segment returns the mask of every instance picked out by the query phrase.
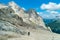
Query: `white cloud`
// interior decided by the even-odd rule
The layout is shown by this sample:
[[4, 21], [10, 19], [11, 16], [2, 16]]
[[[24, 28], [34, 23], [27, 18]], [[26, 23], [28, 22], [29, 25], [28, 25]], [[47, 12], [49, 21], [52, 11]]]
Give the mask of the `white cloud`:
[[47, 14], [43, 15], [45, 18], [49, 18], [49, 15], [45, 15]]
[[48, 19], [52, 19], [56, 17], [57, 16], [53, 15], [43, 14], [42, 18]]
[[38, 15], [39, 13], [39, 15], [44, 13], [42, 12], [37, 12]]
[[56, 11], [47, 10], [46, 12], [50, 13], [51, 14], [58, 14], [60, 12]]
[[45, 19], [50, 18], [50, 15], [46, 14], [43, 12], [38, 12], [36, 13], [42, 17], [43, 18], [47, 18]]
[[51, 2], [47, 3], [49, 4], [42, 4], [40, 8], [44, 10], [46, 9], [49, 10], [59, 10], [60, 8], [60, 3], [58, 4]]
[[52, 11], [49, 13], [54, 14], [58, 14], [58, 12], [56, 11]]
[[42, 18], [47, 19], [51, 19], [55, 17], [47, 14], [43, 14], [42, 17]]
[[48, 10], [44, 12], [38, 12], [36, 13], [42, 17], [42, 18], [49, 19], [56, 18], [56, 16], [60, 16], [58, 11], [50, 11]]
[[59, 13], [60, 13], [58, 10], [60, 10], [60, 2], [59, 4], [51, 2], [47, 3], [49, 4], [42, 4], [40, 8], [44, 10], [45, 11], [41, 12], [41, 15], [39, 11], [38, 15], [39, 13], [42, 17], [43, 18], [47, 18], [52, 19], [50, 18], [55, 18], [57, 17], [55, 16], [60, 17]]
[[37, 14], [40, 14], [38, 11]]
[[23, 10], [27, 10], [23, 7], [22, 8]]

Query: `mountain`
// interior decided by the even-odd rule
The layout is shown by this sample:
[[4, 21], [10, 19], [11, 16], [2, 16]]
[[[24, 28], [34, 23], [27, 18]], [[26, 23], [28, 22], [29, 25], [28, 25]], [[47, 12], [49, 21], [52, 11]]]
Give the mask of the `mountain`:
[[46, 25], [47, 24], [55, 21], [57, 19], [43, 19]]
[[30, 9], [25, 11], [26, 10], [24, 10], [20, 7], [14, 2], [12, 1], [11, 3], [10, 1], [8, 5], [2, 4], [1, 3], [0, 10], [0, 40], [54, 40], [54, 39], [58, 40], [60, 37], [60, 35], [58, 34], [56, 34], [52, 32], [46, 27], [44, 22], [43, 21], [43, 20], [37, 13], [34, 9]]
[[[36, 24], [40, 26], [41, 26], [46, 29], [45, 25], [42, 18], [40, 17], [34, 9], [30, 9], [26, 11], [23, 10], [23, 9], [13, 2], [10, 2], [9, 5], [13, 10], [14, 8], [15, 13], [20, 17], [22, 17], [23, 21], [29, 24], [33, 24], [31, 23]], [[11, 4], [12, 4], [12, 5], [11, 6]], [[13, 5], [14, 5], [14, 6], [13, 7]]]
[[56, 19], [56, 20], [52, 22], [47, 24], [47, 26], [50, 26], [51, 30], [56, 33], [59, 33], [60, 35], [60, 19]]

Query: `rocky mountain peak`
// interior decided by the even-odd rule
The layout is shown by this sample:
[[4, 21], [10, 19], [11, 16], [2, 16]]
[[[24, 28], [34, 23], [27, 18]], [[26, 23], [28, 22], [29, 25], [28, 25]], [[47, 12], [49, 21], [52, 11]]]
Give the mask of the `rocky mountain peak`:
[[19, 6], [13, 1], [11, 1], [11, 3], [10, 1], [8, 5], [14, 7], [18, 8]]
[[30, 9], [28, 10], [29, 16], [30, 17], [38, 19], [36, 18], [39, 16], [35, 10], [36, 9]]
[[21, 7], [20, 9], [20, 5], [19, 7], [14, 1], [10, 1], [12, 2], [9, 2], [8, 6], [12, 8], [15, 12], [16, 14], [19, 10], [20, 12]]
[[[23, 8], [19, 6], [14, 2], [12, 1], [11, 3], [10, 1], [8, 5], [5, 5], [1, 4], [0, 7], [0, 37], [2, 37], [1, 40], [4, 39], [5, 40], [6, 37], [6, 40], [8, 39], [9, 40], [27, 40], [25, 39], [32, 40], [47, 40], [45, 39], [50, 40], [48, 39], [52, 38], [52, 36], [50, 36], [54, 34], [49, 31], [48, 32], [44, 22], [43, 23], [43, 19], [39, 16], [35, 10], [36, 9], [30, 9], [27, 11], [26, 9], [26, 11], [22, 9]], [[60, 36], [55, 34], [54, 33], [55, 36], [53, 37], [59, 36], [60, 39]], [[50, 28], [49, 27], [49, 29], [50, 29]], [[37, 34], [37, 35], [36, 36], [36, 34]]]
[[[27, 23], [27, 24], [31, 25], [35, 28], [39, 28], [41, 27], [43, 29], [48, 29], [45, 27], [45, 23], [44, 23], [42, 18], [39, 16], [35, 10], [36, 9], [29, 9], [28, 11], [26, 10], [27, 11], [24, 10], [20, 7], [14, 2], [12, 1], [13, 2], [8, 2], [10, 3], [6, 6], [9, 6], [5, 8], [1, 8], [0, 11], [2, 13], [4, 13], [3, 16], [8, 18], [12, 17], [12, 18], [16, 17], [17, 18], [19, 19], [19, 17], [22, 18], [23, 22]], [[5, 14], [5, 15], [4, 16], [4, 14]], [[17, 17], [16, 16], [17, 14]], [[1, 15], [1, 17], [2, 17], [2, 16]], [[20, 20], [20, 22], [21, 22], [21, 21]], [[39, 27], [37, 27], [37, 26], [38, 26]]]

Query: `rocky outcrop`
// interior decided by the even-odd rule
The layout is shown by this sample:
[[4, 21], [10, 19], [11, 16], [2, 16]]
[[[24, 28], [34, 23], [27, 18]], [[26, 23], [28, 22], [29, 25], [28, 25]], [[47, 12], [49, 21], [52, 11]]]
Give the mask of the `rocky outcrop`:
[[[33, 37], [35, 36], [36, 37], [37, 35], [36, 35], [36, 31], [37, 33], [40, 34], [40, 30], [41, 30], [41, 33], [43, 29], [45, 32], [47, 29], [45, 26], [44, 22], [43, 22], [43, 20], [37, 13], [34, 9], [30, 9], [26, 11], [22, 9], [21, 7], [19, 7], [16, 3], [13, 2], [9, 2], [9, 4], [8, 5], [4, 5], [2, 4], [4, 6], [0, 7], [0, 32], [1, 32], [0, 35], [7, 38], [15, 38], [15, 37], [19, 37], [19, 38], [21, 37], [24, 38], [27, 35], [28, 36], [28, 31], [31, 35], [30, 37], [32, 36]], [[44, 31], [43, 33], [45, 33]], [[35, 34], [34, 33], [35, 33]], [[32, 34], [33, 34], [33, 35]]]
[[[22, 18], [24, 22], [32, 25], [32, 24], [36, 26], [37, 25], [41, 27], [42, 28], [47, 29], [45, 26], [45, 25], [42, 18], [40, 17], [34, 9], [30, 9], [26, 11], [23, 10], [23, 9], [13, 2], [10, 2], [9, 5], [15, 12], [18, 16]], [[13, 7], [13, 5], [14, 5], [14, 6]], [[37, 26], [37, 28], [38, 28], [38, 27]]]

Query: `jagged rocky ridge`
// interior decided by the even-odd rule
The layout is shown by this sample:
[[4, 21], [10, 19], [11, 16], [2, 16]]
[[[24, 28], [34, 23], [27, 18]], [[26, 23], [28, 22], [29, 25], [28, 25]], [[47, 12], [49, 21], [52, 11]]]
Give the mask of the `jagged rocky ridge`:
[[[45, 25], [41, 17], [37, 13], [34, 9], [30, 9], [28, 11], [24, 11], [22, 8], [17, 5], [17, 4], [15, 4], [14, 2], [9, 2], [9, 4], [8, 5], [0, 4], [1, 7], [0, 7], [0, 29], [1, 31], [11, 31], [11, 32], [16, 32], [17, 33], [23, 34], [25, 32], [26, 33], [25, 30], [23, 30], [23, 28], [26, 28], [26, 29], [38, 29], [38, 28], [46, 29]], [[22, 31], [21, 31], [22, 30]], [[24, 31], [24, 32], [23, 31]]]
[[[50, 36], [53, 35], [53, 32], [52, 34], [50, 31], [46, 31], [48, 30], [45, 25], [42, 18], [40, 17], [34, 9], [30, 9], [27, 11], [24, 10], [15, 3], [12, 1], [11, 3], [10, 1], [8, 5], [0, 4], [0, 40], [22, 40], [26, 40], [27, 37], [27, 40], [40, 40], [41, 39], [42, 40], [46, 39], [44, 40], [49, 40], [50, 37], [52, 40], [52, 37], [55, 38], [53, 37], [55, 36]], [[28, 31], [30, 33], [31, 31], [31, 35], [29, 37]], [[58, 35], [56, 34], [54, 34], [56, 36]], [[19, 38], [17, 39], [14, 38]], [[45, 36], [44, 37], [44, 35], [45, 35]], [[49, 35], [49, 36], [48, 37], [48, 35]], [[9, 39], [7, 39], [7, 38], [8, 38]], [[11, 39], [12, 38], [14, 39]], [[45, 39], [43, 39], [43, 38], [44, 38]]]

